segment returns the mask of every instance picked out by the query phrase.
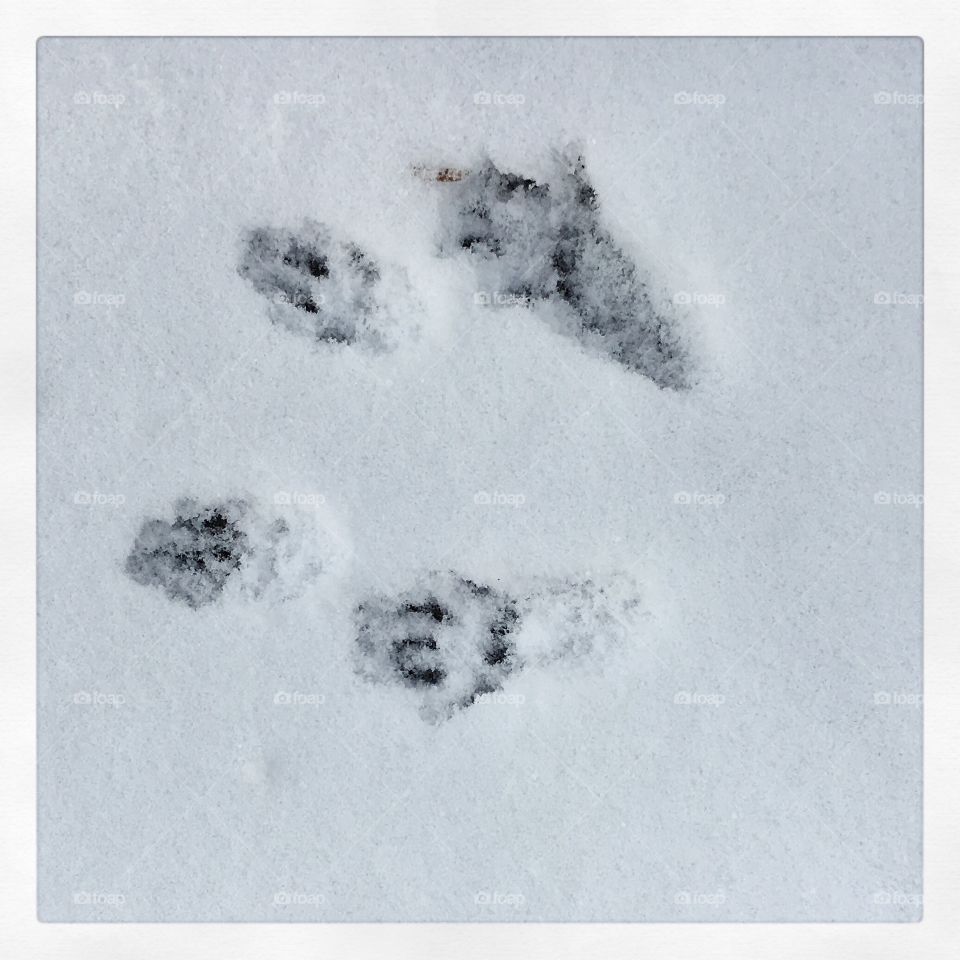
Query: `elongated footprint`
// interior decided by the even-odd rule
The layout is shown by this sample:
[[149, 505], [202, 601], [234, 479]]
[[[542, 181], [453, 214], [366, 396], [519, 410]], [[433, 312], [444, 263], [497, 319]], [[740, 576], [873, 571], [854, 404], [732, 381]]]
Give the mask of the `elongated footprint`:
[[441, 255], [466, 257], [475, 268], [481, 290], [476, 294], [479, 303], [525, 305], [547, 300], [568, 306], [571, 320], [560, 330], [664, 387], [678, 389], [690, 385], [690, 354], [673, 304], [655, 294], [652, 280], [634, 263], [604, 225], [599, 197], [588, 179], [581, 155], [556, 158], [556, 171], [548, 183], [501, 170], [489, 158], [473, 169], [415, 167], [417, 176], [443, 185], [443, 219], [439, 243]]

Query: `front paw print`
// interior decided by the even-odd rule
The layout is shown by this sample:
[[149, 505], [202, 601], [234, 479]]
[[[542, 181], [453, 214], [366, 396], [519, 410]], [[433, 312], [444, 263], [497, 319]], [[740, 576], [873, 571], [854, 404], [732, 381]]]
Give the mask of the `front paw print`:
[[298, 229], [259, 227], [247, 231], [237, 272], [270, 302], [269, 315], [274, 323], [292, 332], [322, 343], [365, 346], [377, 350], [393, 348], [402, 328], [412, 334], [417, 309], [404, 272], [391, 264], [380, 264], [350, 238], [340, 237], [327, 225], [307, 220]]
[[232, 590], [256, 600], [281, 601], [297, 597], [325, 572], [340, 563], [333, 541], [308, 513], [288, 511], [291, 522], [243, 498], [206, 503], [194, 498], [184, 498], [174, 503], [172, 520], [157, 518], [144, 520], [123, 566], [128, 576], [137, 584], [161, 588], [168, 598], [196, 610], [221, 601], [225, 593]]
[[451, 573], [429, 573], [416, 588], [396, 595], [371, 597], [356, 608], [356, 671], [364, 680], [406, 688], [418, 701], [422, 718], [436, 724], [502, 690], [508, 679], [523, 670], [545, 668], [562, 661], [576, 661], [580, 668], [602, 667], [613, 651], [641, 632], [645, 615], [639, 584], [629, 575], [612, 573], [599, 580], [538, 577], [526, 583], [524, 590], [507, 592]]
[[427, 576], [422, 585], [398, 596], [370, 598], [357, 607], [357, 670], [360, 675], [375, 682], [397, 684], [417, 692], [422, 716], [435, 723], [472, 704], [478, 696], [500, 690], [506, 677], [520, 666], [513, 634], [520, 618], [516, 603], [500, 591], [450, 573], [434, 573]]

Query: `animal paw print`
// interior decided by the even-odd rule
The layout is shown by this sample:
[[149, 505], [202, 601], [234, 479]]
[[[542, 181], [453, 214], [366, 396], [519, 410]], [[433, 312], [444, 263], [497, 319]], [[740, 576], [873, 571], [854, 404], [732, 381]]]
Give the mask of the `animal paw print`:
[[403, 311], [403, 304], [413, 303], [409, 285], [400, 268], [382, 266], [351, 240], [336, 236], [329, 226], [306, 220], [298, 230], [259, 227], [249, 230], [243, 239], [243, 250], [237, 272], [270, 302], [269, 316], [275, 323], [292, 332], [320, 342], [335, 344], [361, 344], [376, 350], [389, 349], [395, 345], [402, 322], [398, 313], [404, 313], [407, 336], [411, 333], [408, 309]]
[[194, 609], [214, 602], [222, 592], [229, 578], [239, 570], [250, 549], [248, 537], [241, 524], [247, 508], [242, 501], [231, 501], [204, 506], [187, 499], [176, 504], [177, 515], [172, 522], [156, 519], [145, 521], [125, 565], [126, 573], [139, 584], [160, 586], [171, 599], [181, 601]]
[[125, 563], [125, 571], [137, 584], [160, 587], [169, 598], [195, 609], [217, 602], [230, 583], [236, 583], [241, 592], [256, 599], [264, 598], [282, 600], [296, 596], [324, 571], [328, 551], [308, 523], [299, 523], [295, 530], [284, 517], [265, 517], [248, 502], [240, 499], [203, 504], [187, 497], [174, 504], [174, 520], [150, 519], [143, 523]]
[[602, 224], [597, 193], [587, 178], [582, 156], [560, 161], [557, 174], [548, 184], [501, 170], [489, 159], [472, 172], [441, 169], [428, 178], [444, 184], [446, 222], [440, 245], [442, 255], [466, 254], [472, 260], [483, 285], [508, 303], [522, 305], [549, 299], [568, 305], [575, 321], [568, 333], [627, 367], [653, 380], [658, 386], [678, 389], [689, 385], [689, 357], [671, 309], [655, 303], [650, 284]]
[[602, 663], [609, 651], [636, 636], [643, 615], [638, 584], [630, 577], [612, 574], [599, 583], [592, 579], [572, 580], [536, 577], [524, 590], [508, 593], [451, 572], [429, 574], [421, 585], [398, 595], [373, 597], [359, 604], [356, 611], [356, 670], [367, 681], [404, 687], [418, 700], [421, 717], [432, 723], [442, 722], [503, 688], [508, 679], [524, 670], [551, 666], [561, 660]]
[[357, 607], [357, 673], [373, 682], [397, 684], [417, 692], [421, 700], [421, 715], [435, 723], [452, 716], [455, 711], [474, 703], [479, 696], [500, 690], [506, 678], [521, 666], [513, 637], [521, 616], [515, 602], [504, 593], [452, 573], [432, 573], [422, 586], [397, 596], [369, 598]]

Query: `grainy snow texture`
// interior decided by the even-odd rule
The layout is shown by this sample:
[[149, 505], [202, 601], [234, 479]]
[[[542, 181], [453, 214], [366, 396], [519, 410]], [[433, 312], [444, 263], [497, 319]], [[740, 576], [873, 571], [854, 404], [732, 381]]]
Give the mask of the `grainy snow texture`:
[[915, 40], [343, 40], [43, 39], [39, 48], [39, 914], [46, 921], [107, 921], [910, 921], [921, 916], [921, 44]]

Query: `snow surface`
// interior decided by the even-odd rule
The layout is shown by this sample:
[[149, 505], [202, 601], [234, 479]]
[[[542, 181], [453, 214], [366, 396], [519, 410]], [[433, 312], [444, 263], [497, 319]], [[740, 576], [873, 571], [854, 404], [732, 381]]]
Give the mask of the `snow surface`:
[[[339, 40], [43, 39], [39, 48], [39, 909], [42, 920], [916, 920], [921, 914], [921, 216], [922, 50], [919, 40]], [[667, 301], [686, 315], [695, 375], [689, 389], [669, 390], [562, 333], [557, 304], [498, 303], [464, 253], [439, 257], [447, 185], [414, 170], [496, 168], [540, 181], [567, 145], [579, 144], [604, 227]], [[365, 596], [398, 596], [450, 573], [530, 601], [517, 642], [526, 666], [503, 673], [502, 687], [434, 722], [423, 716], [420, 691], [358, 672], [356, 607]], [[358, 246], [403, 284], [374, 313], [390, 322], [390, 350], [312, 341], [238, 272], [251, 229], [290, 229], [309, 221]], [[125, 566], [145, 522], [172, 519], [183, 500], [251, 504], [263, 529], [296, 531], [280, 556], [279, 590], [233, 583], [194, 607], [128, 575]], [[599, 609], [577, 584], [609, 585]]]

